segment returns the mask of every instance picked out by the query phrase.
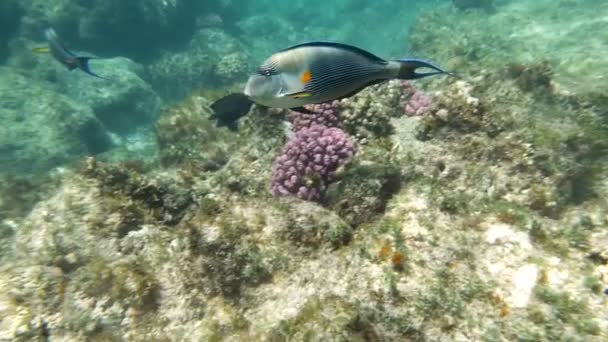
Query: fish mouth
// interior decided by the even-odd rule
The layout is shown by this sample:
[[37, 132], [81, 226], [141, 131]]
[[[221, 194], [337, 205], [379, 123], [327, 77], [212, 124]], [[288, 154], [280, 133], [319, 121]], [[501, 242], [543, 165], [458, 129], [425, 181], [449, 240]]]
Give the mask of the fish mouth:
[[248, 86], [246, 86], [243, 91], [243, 94], [249, 98], [251, 98], [251, 92]]

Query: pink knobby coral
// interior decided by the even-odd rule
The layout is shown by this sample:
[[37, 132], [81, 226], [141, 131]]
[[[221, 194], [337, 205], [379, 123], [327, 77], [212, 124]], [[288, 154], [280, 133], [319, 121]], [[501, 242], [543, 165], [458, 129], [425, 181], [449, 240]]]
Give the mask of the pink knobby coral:
[[275, 163], [271, 179], [271, 192], [275, 195], [279, 196], [294, 195], [301, 199], [317, 201], [321, 199], [327, 187], [333, 179], [337, 169], [346, 163], [353, 157], [357, 150], [352, 138], [339, 128], [315, 124], [301, 129], [285, 145]]
[[412, 82], [408, 81], [402, 81], [401, 85], [404, 88], [404, 92], [408, 95], [408, 99], [404, 107], [404, 111], [406, 115], [413, 116], [419, 116], [427, 113], [430, 109], [432, 102], [432, 98], [428, 95], [417, 88]]
[[331, 102], [307, 105], [303, 107], [310, 113], [304, 113], [292, 110], [289, 114], [289, 118], [293, 125], [292, 129], [295, 133], [303, 128], [308, 128], [315, 124], [322, 125], [328, 127], [341, 127], [340, 119], [340, 115], [342, 108], [340, 101], [336, 100]]

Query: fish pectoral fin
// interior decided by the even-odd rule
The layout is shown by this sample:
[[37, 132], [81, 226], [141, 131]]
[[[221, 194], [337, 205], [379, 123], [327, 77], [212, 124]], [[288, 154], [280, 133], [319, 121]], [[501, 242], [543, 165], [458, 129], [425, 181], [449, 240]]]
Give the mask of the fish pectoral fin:
[[293, 98], [295, 99], [309, 97], [315, 94], [312, 93], [312, 92], [304, 90], [304, 91], [295, 92], [291, 93], [284, 94], [283, 96]]
[[32, 51], [36, 53], [48, 53], [50, 52], [50, 48], [48, 47], [37, 47], [32, 49]]
[[318, 114], [314, 112], [307, 109], [302, 106], [299, 107], [291, 108], [290, 109], [290, 110], [305, 114]]

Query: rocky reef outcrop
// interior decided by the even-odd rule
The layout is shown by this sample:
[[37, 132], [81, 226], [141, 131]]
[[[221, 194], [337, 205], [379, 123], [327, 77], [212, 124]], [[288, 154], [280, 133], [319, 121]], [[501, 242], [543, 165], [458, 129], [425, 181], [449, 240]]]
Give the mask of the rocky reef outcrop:
[[55, 91], [52, 85], [33, 81], [21, 74], [8, 68], [1, 68], [0, 97], [0, 115], [4, 122], [0, 129], [0, 159], [3, 173], [19, 173], [37, 172], [61, 165], [83, 155], [99, 153], [107, 150], [113, 145], [109, 132], [101, 121], [95, 115], [91, 108]]

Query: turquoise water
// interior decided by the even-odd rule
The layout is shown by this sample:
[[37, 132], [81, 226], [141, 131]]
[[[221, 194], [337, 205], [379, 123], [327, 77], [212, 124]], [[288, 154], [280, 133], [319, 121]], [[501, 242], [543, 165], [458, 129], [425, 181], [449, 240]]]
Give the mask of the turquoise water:
[[[311, 1], [158, 0], [2, 0], [0, 8], [0, 341], [608, 341], [608, 77], [608, 2], [596, 0]], [[414, 80], [386, 80], [343, 99], [292, 110], [253, 105], [247, 100], [219, 109], [217, 101], [242, 92], [251, 74], [271, 55], [292, 45], [316, 41], [331, 41], [356, 46], [388, 60], [421, 57], [454, 74]], [[89, 67], [100, 79], [39, 50], [48, 45], [44, 31], [52, 26], [66, 50], [78, 56], [91, 56]]]

